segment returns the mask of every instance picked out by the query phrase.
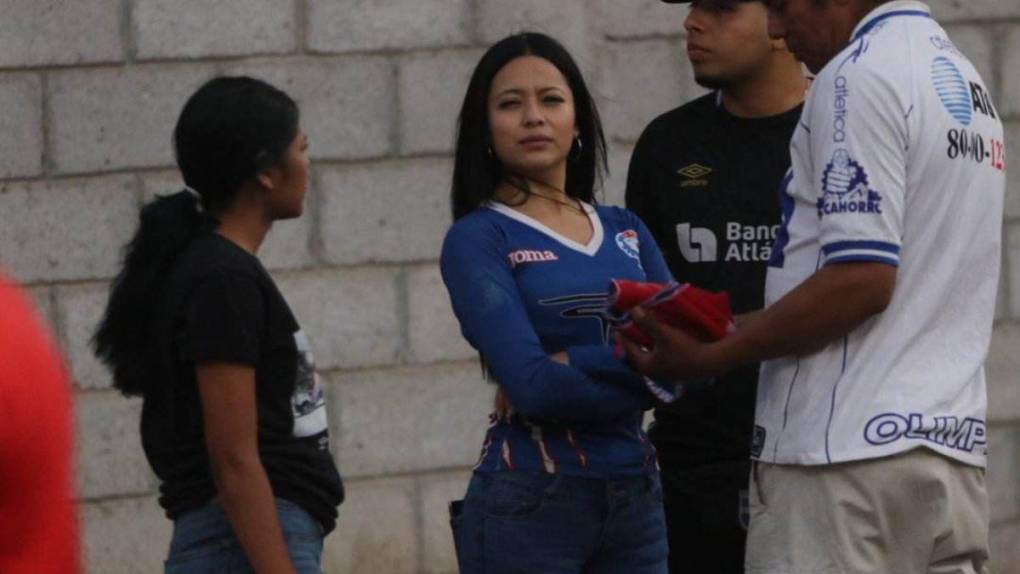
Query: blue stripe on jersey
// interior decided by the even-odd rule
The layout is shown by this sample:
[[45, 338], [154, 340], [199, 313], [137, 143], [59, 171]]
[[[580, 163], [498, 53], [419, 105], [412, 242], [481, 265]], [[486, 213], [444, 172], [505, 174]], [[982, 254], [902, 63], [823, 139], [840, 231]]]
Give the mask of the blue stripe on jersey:
[[837, 252], [846, 250], [861, 251], [882, 251], [893, 255], [897, 257], [901, 249], [898, 245], [886, 242], [867, 240], [856, 240], [852, 241], [843, 241], [830, 243], [822, 246], [823, 252], [827, 257]]
[[792, 219], [795, 203], [793, 197], [789, 194], [788, 190], [793, 178], [793, 172], [791, 167], [784, 176], [780, 184], [778, 191], [779, 201], [781, 212], [781, 224], [775, 240], [768, 264], [769, 267], [782, 268], [785, 262], [785, 255], [784, 251], [789, 241], [789, 236], [788, 227]]
[[886, 264], [895, 267], [899, 267], [899, 259], [894, 257], [879, 254], [875, 252], [846, 252], [834, 257], [826, 258], [825, 265], [840, 263], [855, 262], [874, 262]]
[[825, 433], [825, 450], [828, 463], [832, 463], [830, 448], [830, 433], [836, 405], [836, 396], [839, 383], [846, 371], [848, 346], [848, 336], [843, 336], [843, 349], [841, 370], [839, 376], [834, 383], [831, 395], [830, 410]]
[[866, 34], [878, 24], [886, 19], [899, 16], [906, 16], [932, 18], [928, 12], [916, 10], [900, 10], [898, 11], [892, 11], [881, 15], [863, 25], [851, 39], [851, 43], [855, 41]]

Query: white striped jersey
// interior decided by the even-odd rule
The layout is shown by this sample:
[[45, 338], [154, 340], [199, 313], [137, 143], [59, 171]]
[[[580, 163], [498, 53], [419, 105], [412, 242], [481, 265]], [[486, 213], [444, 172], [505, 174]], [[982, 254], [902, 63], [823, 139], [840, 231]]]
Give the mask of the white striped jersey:
[[898, 267], [894, 294], [886, 310], [815, 354], [780, 358], [764, 362], [759, 384], [752, 454], [759, 460], [783, 464], [823, 464], [880, 457], [923, 446], [970, 465], [986, 464], [986, 395], [983, 365], [990, 341], [998, 280], [1004, 182], [1003, 129], [987, 90], [973, 65], [959, 52], [922, 2], [902, 0], [881, 5], [859, 23], [848, 47], [827, 64], [814, 81], [791, 145], [792, 167], [780, 195], [783, 222], [767, 275], [766, 304], [773, 304], [823, 266], [848, 261], [875, 261]]

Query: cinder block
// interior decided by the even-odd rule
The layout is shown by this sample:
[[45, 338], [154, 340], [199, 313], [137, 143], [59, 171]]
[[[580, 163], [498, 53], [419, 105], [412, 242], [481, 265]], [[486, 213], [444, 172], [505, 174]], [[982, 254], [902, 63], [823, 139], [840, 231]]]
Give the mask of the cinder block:
[[142, 399], [128, 399], [116, 392], [103, 393], [79, 393], [76, 398], [77, 483], [80, 497], [87, 499], [152, 493], [157, 485], [157, 480], [144, 456], [139, 429]]
[[35, 312], [37, 317], [48, 330], [55, 345], [59, 344], [56, 327], [57, 323], [56, 318], [56, 314], [54, 310], [53, 289], [48, 286], [29, 287], [25, 286], [21, 286], [25, 291]]
[[618, 140], [629, 142], [634, 141], [652, 119], [706, 92], [695, 84], [689, 62], [684, 54], [680, 40], [660, 39], [608, 44], [606, 55], [606, 70], [599, 93], [600, 108], [608, 136]]
[[928, 4], [932, 9], [933, 16], [940, 22], [949, 22], [961, 20], [972, 20], [977, 19], [996, 20], [1004, 18], [1020, 16], [1020, 5], [1013, 0], [929, 0]]
[[625, 144], [616, 144], [610, 143], [608, 155], [609, 175], [603, 184], [603, 202], [608, 205], [625, 206], [625, 192], [630, 160], [633, 150], [633, 146]]
[[407, 49], [468, 44], [470, 40], [471, 5], [469, 0], [388, 0], [384, 2], [366, 2], [362, 0], [307, 0], [308, 20], [307, 39], [309, 50], [328, 53], [392, 49]]
[[362, 481], [346, 481], [347, 499], [340, 507], [336, 531], [326, 538], [323, 556], [323, 571], [331, 573], [358, 574], [413, 574], [419, 572], [417, 562], [419, 542], [416, 514], [417, 498], [416, 484], [414, 478], [399, 478]]
[[1020, 347], [1020, 324], [1013, 322], [1000, 322], [995, 328], [988, 357], [985, 364], [988, 390], [988, 420], [999, 421], [1020, 420], [1020, 356], [1017, 352]]
[[409, 300], [409, 337], [412, 361], [423, 362], [477, 358], [477, 352], [466, 342], [461, 334], [459, 325], [453, 313], [448, 295], [437, 265], [430, 265], [409, 270], [407, 274], [407, 289]]
[[113, 69], [85, 69], [64, 71], [52, 74], [49, 84], [50, 102], [49, 144], [55, 169], [63, 174], [124, 168], [168, 166], [173, 164], [172, 130], [187, 99], [204, 81], [211, 77], [213, 68], [203, 65], [155, 65]]
[[19, 282], [95, 279], [111, 277], [118, 269], [120, 250], [133, 232], [137, 222], [136, 185], [130, 176], [103, 177], [45, 182], [0, 184], [0, 212], [3, 216], [3, 223], [0, 227], [0, 265]]
[[1000, 426], [992, 425], [989, 429], [989, 446], [988, 467], [986, 475], [987, 486], [991, 503], [991, 519], [992, 523], [1020, 518], [1020, 427], [1014, 424]]
[[678, 35], [684, 32], [683, 24], [688, 12], [687, 5], [668, 5], [659, 0], [633, 0], [626, 2], [615, 0], [600, 0], [597, 4], [600, 27], [609, 38], [616, 39], [668, 35]]
[[[272, 270], [310, 267], [314, 262], [310, 249], [310, 240], [314, 206], [314, 190], [311, 185], [305, 200], [305, 213], [299, 218], [275, 222], [258, 252], [258, 257], [266, 268]], [[143, 199], [146, 203], [155, 199], [157, 195], [171, 195], [183, 190], [184, 183], [180, 173], [175, 170], [142, 174]]]
[[402, 343], [401, 322], [398, 316], [398, 297], [396, 287], [397, 271], [390, 269], [363, 269], [304, 272], [288, 274], [277, 279], [278, 284], [310, 342], [319, 370], [385, 365], [395, 362]]
[[1002, 266], [1000, 272], [995, 311], [995, 321], [1009, 320], [1009, 304], [1010, 306], [1009, 295], [1010, 288], [1009, 281], [1009, 271], [1008, 273], [1009, 262], [1003, 257]]
[[1020, 223], [1007, 224], [1006, 235], [1006, 242], [1003, 255], [1004, 261], [1003, 271], [1008, 273], [1010, 284], [1010, 310], [1009, 317], [1015, 319], [1020, 318]]
[[991, 566], [990, 571], [999, 574], [1020, 574], [1020, 546], [1017, 542], [1020, 538], [1020, 520], [1017, 520], [993, 525], [990, 533], [991, 559]]
[[[1015, 120], [1020, 119], [1020, 78], [1017, 72], [1020, 68], [1020, 24], [1013, 24], [1004, 35], [1000, 46], [1001, 56], [1001, 62], [1000, 71], [1002, 84], [1001, 95], [996, 103], [1003, 116], [1009, 117]], [[1013, 150], [1020, 150], [1020, 141], [1017, 137], [1018, 133], [1015, 128], [1013, 132], [1014, 138], [1006, 141], [1012, 144]], [[1014, 159], [1008, 166], [1014, 172], [1020, 171], [1015, 168], [1016, 160]], [[1008, 160], [1017, 157], [1017, 152], [1011, 156], [1007, 155]], [[1020, 2], [1017, 9], [1020, 13]]]
[[[5, 110], [0, 116], [0, 178], [32, 176], [42, 172], [43, 139], [42, 116], [42, 93], [41, 82], [38, 76], [27, 74], [0, 74], [0, 109]], [[4, 26], [0, 22], [0, 30]], [[0, 32], [1, 39], [4, 32]], [[0, 40], [1, 47], [4, 40]]]
[[969, 25], [957, 24], [946, 26], [946, 32], [958, 49], [971, 61], [984, 82], [985, 86], [991, 94], [996, 94], [995, 78], [993, 58], [994, 49], [993, 45], [994, 37], [990, 32], [987, 25]]
[[456, 122], [472, 71], [482, 55], [479, 50], [459, 50], [409, 55], [400, 61], [398, 77], [401, 117], [400, 134], [400, 150], [402, 154], [437, 152], [450, 152], [454, 149], [456, 136]]
[[325, 259], [332, 263], [342, 264], [387, 261], [399, 262], [436, 260], [439, 256], [442, 240], [451, 221], [449, 202], [452, 162], [446, 160], [419, 159], [397, 162], [389, 162], [359, 166], [320, 169], [320, 229]]
[[163, 572], [163, 563], [167, 556], [172, 533], [172, 522], [166, 518], [155, 497], [142, 497], [84, 503], [80, 508], [82, 532], [82, 547], [86, 573], [92, 574], [155, 574]]
[[458, 471], [425, 476], [420, 479], [422, 501], [423, 535], [423, 557], [422, 570], [427, 574], [454, 574], [458, 572], [458, 568], [449, 520], [448, 507], [451, 500], [463, 499], [471, 474], [470, 468]]
[[484, 436], [495, 388], [483, 380], [479, 363], [470, 361], [463, 363], [409, 368], [338, 373], [332, 376], [333, 390], [330, 419], [335, 426], [336, 450], [340, 467], [345, 475], [351, 477], [465, 466], [475, 464]]
[[123, 61], [123, 43], [120, 27], [122, 0], [78, 0], [71, 2], [56, 0], [5, 0], [0, 19], [0, 67], [23, 67]]
[[591, 8], [588, 2], [581, 0], [559, 0], [552, 2], [545, 0], [521, 0], [510, 2], [503, 0], [479, 0], [477, 9], [479, 34], [484, 43], [491, 44], [509, 35], [523, 31], [532, 31], [545, 33], [553, 37], [568, 49], [583, 71], [589, 76], [598, 64], [594, 59], [593, 43], [595, 39], [590, 32], [589, 23]]
[[245, 74], [260, 78], [285, 91], [296, 100], [301, 108], [301, 124], [310, 139], [309, 155], [314, 159], [355, 159], [384, 156], [392, 150], [391, 137], [396, 115], [396, 72], [393, 64], [387, 58], [355, 56], [326, 60], [303, 60], [253, 64], [240, 64], [227, 70], [227, 74]]
[[109, 285], [105, 283], [57, 287], [57, 312], [63, 329], [62, 348], [74, 380], [79, 388], [88, 389], [110, 388], [112, 384], [112, 375], [93, 353], [91, 345], [91, 340], [107, 304], [109, 293]]
[[[1006, 185], [1004, 210], [1006, 218], [1020, 218], [1020, 162], [1016, 158], [1020, 157], [1020, 121], [1010, 121], [1004, 123], [1006, 155], [1006, 173], [1007, 181]], [[1017, 97], [1020, 98], [1020, 83], [1018, 85]], [[1020, 115], [1020, 104], [1018, 104], [1017, 115]], [[1020, 67], [1020, 57], [1016, 64]], [[1020, 34], [1017, 39], [1020, 40]]]
[[139, 59], [190, 58], [205, 56], [228, 56], [291, 52], [296, 46], [294, 0], [136, 0], [131, 13], [136, 43], [136, 54]]

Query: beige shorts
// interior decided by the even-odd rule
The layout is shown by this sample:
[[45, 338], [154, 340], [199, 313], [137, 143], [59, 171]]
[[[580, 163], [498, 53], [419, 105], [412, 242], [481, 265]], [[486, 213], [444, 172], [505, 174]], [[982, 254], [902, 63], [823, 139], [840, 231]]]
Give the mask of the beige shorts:
[[830, 465], [809, 466], [754, 463], [749, 488], [751, 514], [745, 565], [746, 574], [988, 574], [989, 508], [983, 469], [962, 464], [923, 447], [891, 457]]

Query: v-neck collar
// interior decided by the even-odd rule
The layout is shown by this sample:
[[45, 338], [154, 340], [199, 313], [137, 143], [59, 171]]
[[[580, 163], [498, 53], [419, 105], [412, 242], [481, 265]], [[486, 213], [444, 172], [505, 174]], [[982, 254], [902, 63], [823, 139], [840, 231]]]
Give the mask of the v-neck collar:
[[537, 220], [502, 203], [493, 201], [486, 204], [488, 208], [534, 229], [546, 235], [565, 246], [588, 256], [593, 256], [597, 253], [603, 242], [604, 232], [600, 217], [593, 206], [584, 202], [580, 202], [587, 216], [592, 227], [593, 233], [587, 244], [583, 244], [566, 237], [550, 228]]

